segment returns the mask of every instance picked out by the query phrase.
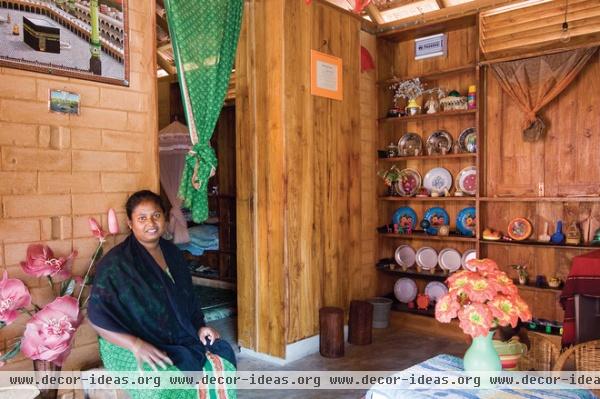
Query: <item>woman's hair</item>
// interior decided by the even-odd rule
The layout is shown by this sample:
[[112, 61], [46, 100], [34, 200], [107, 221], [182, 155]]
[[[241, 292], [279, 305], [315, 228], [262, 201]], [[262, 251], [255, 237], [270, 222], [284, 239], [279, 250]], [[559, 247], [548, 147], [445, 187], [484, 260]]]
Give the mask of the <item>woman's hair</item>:
[[133, 211], [139, 204], [145, 201], [149, 201], [154, 203], [162, 209], [163, 213], [166, 211], [164, 206], [159, 195], [149, 190], [142, 190], [136, 192], [129, 197], [127, 201], [125, 206], [128, 219], [132, 220], [131, 219]]

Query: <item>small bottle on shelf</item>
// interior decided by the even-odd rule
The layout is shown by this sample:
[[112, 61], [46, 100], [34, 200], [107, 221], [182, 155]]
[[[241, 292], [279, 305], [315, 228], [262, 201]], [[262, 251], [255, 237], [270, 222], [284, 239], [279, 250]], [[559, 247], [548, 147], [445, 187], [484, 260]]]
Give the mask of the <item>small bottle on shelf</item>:
[[476, 109], [477, 105], [476, 100], [476, 86], [474, 85], [470, 85], [468, 89], [468, 93], [467, 100], [468, 109]]

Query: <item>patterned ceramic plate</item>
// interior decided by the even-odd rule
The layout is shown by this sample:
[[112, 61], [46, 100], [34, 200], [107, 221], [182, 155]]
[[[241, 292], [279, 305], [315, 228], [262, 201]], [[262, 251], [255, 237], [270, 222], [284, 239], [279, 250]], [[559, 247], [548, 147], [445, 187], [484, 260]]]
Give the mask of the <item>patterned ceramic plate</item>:
[[469, 260], [476, 259], [477, 255], [475, 249], [471, 249], [464, 251], [461, 260], [462, 267], [467, 270], [474, 271], [476, 271], [476, 269], [468, 266], [467, 263]]
[[477, 189], [477, 172], [475, 166], [468, 166], [459, 172], [456, 178], [455, 187], [465, 193], [472, 196], [476, 195]]
[[461, 255], [456, 249], [446, 248], [441, 251], [438, 256], [438, 262], [441, 268], [450, 272], [453, 272], [457, 270], [461, 267]]
[[445, 190], [450, 190], [452, 186], [452, 176], [448, 170], [441, 167], [430, 169], [425, 176], [423, 181], [423, 185], [429, 192], [433, 192], [444, 193]]
[[475, 207], [465, 207], [458, 213], [456, 221], [456, 227], [460, 234], [469, 237], [475, 236], [476, 222], [476, 211]]
[[444, 283], [437, 281], [433, 281], [428, 283], [424, 290], [425, 294], [429, 296], [430, 300], [436, 302], [440, 299], [446, 294], [448, 293], [448, 289]]
[[444, 153], [449, 154], [451, 150], [453, 142], [453, 138], [447, 131], [443, 130], [439, 130], [432, 133], [427, 140], [426, 145], [431, 154], [440, 154]]
[[403, 267], [409, 268], [415, 265], [416, 257], [415, 250], [411, 246], [407, 245], [401, 245], [396, 249], [394, 258], [395, 258], [397, 264]]
[[508, 235], [513, 239], [519, 241], [526, 240], [532, 233], [532, 225], [527, 219], [523, 218], [514, 218], [509, 224], [507, 231]]
[[408, 207], [399, 207], [395, 212], [392, 217], [392, 224], [398, 224], [399, 227], [405, 227], [403, 228], [410, 227], [414, 230], [417, 224], [417, 214], [412, 208]]
[[407, 303], [411, 302], [416, 298], [417, 294], [417, 286], [414, 280], [407, 278], [401, 278], [396, 281], [394, 288], [394, 294], [398, 301], [403, 303]]
[[421, 176], [415, 169], [407, 168], [400, 171], [400, 180], [398, 186], [398, 190], [402, 196], [413, 196], [417, 193], [421, 186], [422, 180]]
[[475, 127], [471, 127], [462, 131], [458, 138], [459, 147], [463, 152], [474, 153], [477, 151], [477, 145], [476, 141], [477, 137], [477, 132]]
[[445, 225], [449, 225], [449, 216], [445, 209], [438, 207], [434, 207], [427, 209], [422, 219], [429, 221], [431, 227], [438, 229], [441, 226]]
[[416, 256], [416, 262], [419, 267], [424, 270], [431, 270], [435, 268], [437, 264], [438, 260], [438, 255], [434, 248], [428, 247], [422, 247], [417, 251]]
[[421, 155], [422, 151], [422, 139], [418, 134], [414, 133], [405, 133], [400, 139], [398, 143], [398, 149], [400, 156], [416, 156]]

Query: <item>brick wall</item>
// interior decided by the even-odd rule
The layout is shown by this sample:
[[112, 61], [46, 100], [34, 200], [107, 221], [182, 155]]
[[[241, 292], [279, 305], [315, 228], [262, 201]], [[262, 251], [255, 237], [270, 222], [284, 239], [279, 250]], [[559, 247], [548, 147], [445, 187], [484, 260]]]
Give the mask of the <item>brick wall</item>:
[[[53, 298], [46, 280], [26, 277], [18, 263], [25, 258], [26, 248], [30, 243], [39, 242], [47, 244], [59, 255], [66, 255], [73, 249], [80, 251], [74, 266], [75, 273], [83, 273], [97, 241], [91, 237], [87, 221], [91, 215], [107, 226], [105, 213], [109, 207], [116, 208], [124, 228], [124, 202], [129, 194], [141, 188], [158, 190], [156, 76], [154, 18], [154, 2], [130, 0], [130, 87], [123, 87], [4, 68], [0, 69], [0, 266], [7, 269], [10, 277], [22, 278], [30, 287], [35, 303], [43, 305]], [[85, 325], [76, 334], [75, 347], [63, 369], [76, 369], [98, 361], [96, 336], [89, 326]], [[81, 114], [77, 116], [49, 113], [47, 100], [49, 88], [78, 92], [81, 96]], [[27, 317], [22, 316], [12, 325], [0, 330], [0, 352], [8, 341], [21, 334]], [[20, 355], [5, 366], [2, 370], [20, 370], [31, 369], [32, 362]], [[109, 240], [107, 248], [124, 237]]]

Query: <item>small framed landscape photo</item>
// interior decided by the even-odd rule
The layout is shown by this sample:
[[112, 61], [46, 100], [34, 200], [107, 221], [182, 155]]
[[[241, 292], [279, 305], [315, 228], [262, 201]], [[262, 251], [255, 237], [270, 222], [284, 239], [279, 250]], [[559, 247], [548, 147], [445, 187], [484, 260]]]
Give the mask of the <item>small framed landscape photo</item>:
[[56, 90], [51, 89], [49, 92], [49, 110], [53, 112], [79, 115], [80, 109], [80, 95], [76, 93], [66, 91]]

